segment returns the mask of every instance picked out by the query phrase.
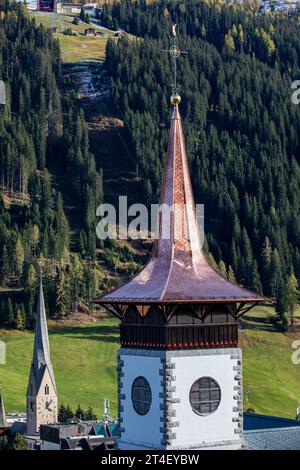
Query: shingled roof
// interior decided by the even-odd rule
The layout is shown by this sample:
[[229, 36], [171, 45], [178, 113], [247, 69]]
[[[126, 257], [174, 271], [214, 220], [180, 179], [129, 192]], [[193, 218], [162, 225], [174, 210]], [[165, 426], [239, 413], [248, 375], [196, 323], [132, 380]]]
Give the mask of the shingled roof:
[[103, 296], [98, 302], [102, 304], [128, 304], [132, 303], [141, 304], [159, 303], [196, 302], [200, 303], [211, 302], [260, 302], [264, 300], [261, 296], [230, 281], [215, 270], [209, 263], [204, 253], [201, 238], [196, 219], [196, 211], [180, 114], [178, 104], [174, 104], [170, 130], [165, 174], [161, 197], [161, 203], [170, 207], [176, 207], [176, 215], [171, 221], [169, 238], [163, 237], [162, 217], [159, 218], [159, 238], [155, 241], [153, 251], [149, 260], [143, 270], [122, 286]]

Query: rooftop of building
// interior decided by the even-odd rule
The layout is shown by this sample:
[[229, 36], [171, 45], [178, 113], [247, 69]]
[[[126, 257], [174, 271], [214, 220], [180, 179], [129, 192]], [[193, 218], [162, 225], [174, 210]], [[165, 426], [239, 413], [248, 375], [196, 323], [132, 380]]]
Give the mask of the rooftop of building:
[[62, 439], [81, 438], [85, 436], [103, 438], [110, 440], [118, 438], [119, 432], [119, 424], [115, 421], [111, 420], [105, 421], [79, 421], [73, 420], [68, 423], [60, 423], [45, 425], [41, 425], [40, 434], [41, 439], [50, 442], [59, 443]]

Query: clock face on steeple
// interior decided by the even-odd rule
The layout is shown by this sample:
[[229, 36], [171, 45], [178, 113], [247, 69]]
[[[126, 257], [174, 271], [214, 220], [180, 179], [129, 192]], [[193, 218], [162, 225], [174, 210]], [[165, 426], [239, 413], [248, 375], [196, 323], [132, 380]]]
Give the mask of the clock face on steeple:
[[38, 401], [38, 405], [37, 409], [38, 415], [42, 417], [43, 419], [52, 418], [56, 411], [56, 403], [54, 399], [49, 397], [40, 397]]

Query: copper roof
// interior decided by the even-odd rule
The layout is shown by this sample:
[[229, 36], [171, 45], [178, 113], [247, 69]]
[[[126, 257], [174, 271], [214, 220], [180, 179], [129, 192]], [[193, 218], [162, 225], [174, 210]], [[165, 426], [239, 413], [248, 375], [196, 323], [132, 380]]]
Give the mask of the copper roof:
[[177, 205], [179, 215], [172, 219], [169, 239], [164, 239], [162, 235], [162, 218], [159, 219], [159, 238], [155, 242], [153, 251], [147, 264], [140, 272], [122, 286], [103, 296], [98, 302], [102, 304], [123, 304], [132, 303], [143, 304], [154, 303], [183, 302], [187, 301], [194, 302], [259, 302], [265, 300], [260, 296], [230, 281], [214, 269], [207, 260], [204, 253], [196, 220], [196, 212], [180, 115], [178, 105], [174, 105], [168, 145], [166, 168], [160, 203], [170, 206]]

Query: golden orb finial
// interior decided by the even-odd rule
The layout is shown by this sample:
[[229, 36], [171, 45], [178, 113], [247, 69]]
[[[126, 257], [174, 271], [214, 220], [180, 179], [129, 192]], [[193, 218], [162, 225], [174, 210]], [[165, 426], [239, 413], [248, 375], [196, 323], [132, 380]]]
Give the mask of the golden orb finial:
[[174, 105], [179, 105], [181, 101], [181, 98], [179, 94], [175, 93], [176, 94], [172, 94], [171, 99], [171, 103]]

